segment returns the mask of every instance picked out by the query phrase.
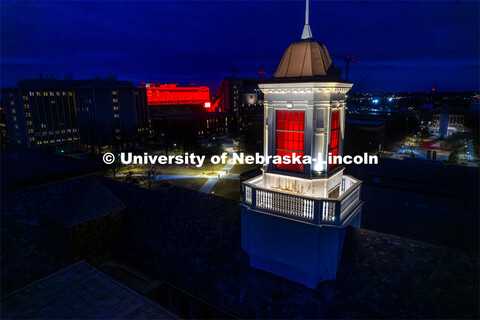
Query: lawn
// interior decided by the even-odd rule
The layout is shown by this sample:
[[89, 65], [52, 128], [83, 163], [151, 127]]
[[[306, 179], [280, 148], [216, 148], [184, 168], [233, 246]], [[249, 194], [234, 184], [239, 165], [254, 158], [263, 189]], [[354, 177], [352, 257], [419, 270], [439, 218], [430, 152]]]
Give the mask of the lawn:
[[212, 187], [213, 194], [227, 198], [237, 201], [240, 201], [240, 184], [239, 180], [235, 179], [221, 179]]
[[[165, 180], [159, 181], [158, 185], [160, 186], [165, 184], [167, 182], [171, 185], [186, 188], [197, 191], [203, 186], [208, 179], [206, 178], [185, 178], [181, 179], [175, 179]], [[151, 187], [153, 188], [151, 189], [155, 189], [155, 185]]]
[[236, 164], [230, 171], [229, 169], [229, 173], [234, 174], [240, 174], [247, 171], [261, 167], [261, 165], [257, 164]]
[[[159, 170], [157, 174], [168, 175], [203, 175], [203, 173], [207, 175], [214, 174], [218, 171], [225, 166], [222, 164], [213, 165], [208, 157], [201, 168], [194, 166], [196, 165], [191, 165], [187, 167], [186, 165], [156, 165], [156, 169]], [[125, 174], [131, 171], [135, 174], [141, 173], [148, 166], [140, 165], [129, 165], [121, 168], [118, 174]]]

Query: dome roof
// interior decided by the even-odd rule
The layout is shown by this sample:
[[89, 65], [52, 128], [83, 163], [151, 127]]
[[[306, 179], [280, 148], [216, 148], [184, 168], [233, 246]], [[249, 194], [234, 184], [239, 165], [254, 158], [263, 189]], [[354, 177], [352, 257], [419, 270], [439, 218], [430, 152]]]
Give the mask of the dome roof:
[[331, 58], [326, 47], [322, 44], [310, 38], [294, 42], [287, 48], [273, 77], [277, 79], [280, 78], [301, 78], [305, 77], [314, 78], [323, 78], [330, 81], [342, 81], [338, 70], [333, 66]]

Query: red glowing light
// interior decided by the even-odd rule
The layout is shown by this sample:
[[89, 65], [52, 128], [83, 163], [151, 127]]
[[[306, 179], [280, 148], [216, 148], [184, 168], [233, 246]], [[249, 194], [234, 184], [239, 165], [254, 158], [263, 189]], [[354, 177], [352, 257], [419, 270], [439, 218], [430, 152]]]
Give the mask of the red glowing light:
[[432, 87], [432, 91], [435, 91], [437, 89], [433, 88]]
[[[305, 115], [304, 111], [282, 111], [278, 110], [276, 113], [276, 154], [282, 156], [288, 156], [292, 157], [294, 152], [296, 156], [304, 156], [304, 137]], [[277, 168], [285, 170], [303, 172], [303, 164], [282, 164], [277, 164]]]
[[148, 105], [175, 105], [198, 104], [204, 105], [206, 108], [206, 103], [210, 103], [210, 97], [209, 88], [204, 86], [196, 87], [179, 87], [175, 84], [162, 85], [158, 83], [150, 83], [146, 84], [146, 88]]
[[[329, 153], [331, 153], [332, 158], [335, 156], [339, 155], [339, 148], [340, 118], [340, 111], [338, 110], [333, 110], [331, 116], [331, 125], [330, 142]], [[329, 169], [330, 169], [336, 166], [336, 164], [330, 163], [329, 165]]]
[[209, 102], [205, 102], [204, 107], [207, 108], [211, 108], [211, 103]]

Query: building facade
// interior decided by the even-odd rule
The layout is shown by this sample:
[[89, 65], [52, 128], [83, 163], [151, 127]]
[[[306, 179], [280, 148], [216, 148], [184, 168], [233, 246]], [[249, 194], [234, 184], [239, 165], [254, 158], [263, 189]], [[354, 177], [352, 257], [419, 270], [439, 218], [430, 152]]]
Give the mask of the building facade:
[[19, 83], [18, 88], [6, 89], [2, 89], [2, 98], [4, 101], [6, 116], [6, 122], [11, 143], [30, 147], [58, 145], [77, 142], [79, 138], [76, 111], [75, 100], [73, 88], [66, 86], [44, 87], [46, 86], [25, 86]]
[[188, 87], [179, 87], [175, 84], [146, 83], [145, 86], [147, 94], [148, 105], [178, 105], [199, 104], [209, 108], [211, 106], [206, 104], [210, 102], [210, 93], [209, 88], [204, 86], [196, 87], [192, 86]]
[[175, 141], [187, 134], [190, 136], [190, 139], [208, 139], [229, 134], [234, 126], [234, 117], [230, 113], [222, 112], [208, 112], [200, 105], [175, 105], [171, 106], [150, 106], [150, 116], [152, 124], [152, 128], [157, 136], [166, 137], [170, 140]]
[[20, 80], [16, 88], [2, 90], [2, 95], [6, 109], [7, 125], [12, 143], [30, 147], [58, 147], [67, 148], [78, 145], [81, 149], [101, 152], [110, 149], [121, 149], [136, 145], [137, 141], [139, 128], [144, 130], [148, 127], [148, 123], [145, 105], [139, 104], [141, 111], [137, 110], [137, 103], [142, 99], [136, 99], [134, 90], [133, 83], [128, 81], [119, 81], [113, 78], [96, 78], [83, 80], [33, 79]]
[[[271, 162], [263, 168], [262, 174], [243, 183], [242, 222], [242, 248], [248, 253], [250, 266], [299, 282], [314, 289], [320, 281], [335, 279], [342, 252], [343, 243], [347, 226], [360, 227], [362, 202], [360, 198], [361, 181], [343, 174], [344, 166], [327, 163], [328, 155], [342, 155], [345, 125], [345, 95], [353, 85], [341, 80], [340, 73], [333, 66], [327, 49], [321, 44], [313, 40], [311, 34], [303, 32], [302, 40], [293, 43], [286, 50], [273, 78], [259, 85], [265, 96], [264, 115], [264, 156], [277, 155], [283, 156], [307, 155], [320, 160], [309, 164], [275, 164]], [[305, 28], [309, 28], [307, 20]]]
[[221, 111], [233, 114], [236, 122], [239, 127], [250, 122], [252, 118], [263, 116], [264, 98], [264, 93], [259, 89], [259, 84], [262, 79], [258, 78], [248, 78], [226, 77], [222, 81], [219, 87], [218, 92], [219, 101], [218, 105]]
[[146, 88], [144, 87], [137, 87], [134, 92], [135, 94], [135, 100], [137, 123], [138, 133], [138, 137], [141, 142], [148, 141], [151, 137], [152, 133], [151, 132], [151, 123], [149, 115], [147, 95]]

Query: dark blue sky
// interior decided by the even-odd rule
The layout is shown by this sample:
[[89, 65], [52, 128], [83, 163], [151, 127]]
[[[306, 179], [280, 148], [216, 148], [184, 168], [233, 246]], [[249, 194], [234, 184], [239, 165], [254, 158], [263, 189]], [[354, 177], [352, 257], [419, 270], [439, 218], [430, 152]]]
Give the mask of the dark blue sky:
[[[79, 2], [62, 1], [46, 2], [1, 2], [1, 75], [2, 87], [15, 85], [19, 78], [36, 77], [41, 73], [61, 78], [68, 72], [76, 79], [88, 77], [114, 75], [120, 79], [153, 82], [173, 82], [205, 84], [214, 87], [234, 68], [239, 69], [239, 76], [256, 76], [259, 69], [264, 69], [269, 77], [273, 74], [286, 47], [300, 37], [304, 21], [304, 1], [217, 1]], [[361, 1], [311, 1], [311, 15], [310, 22], [315, 39], [325, 44], [330, 53], [352, 56], [358, 61], [351, 66], [350, 80], [357, 83], [365, 78], [361, 91], [429, 91], [434, 83], [438, 91], [479, 90], [479, 2], [402, 1], [398, 2], [380, 1], [371, 2]], [[334, 64], [344, 70], [345, 63], [334, 58]]]

